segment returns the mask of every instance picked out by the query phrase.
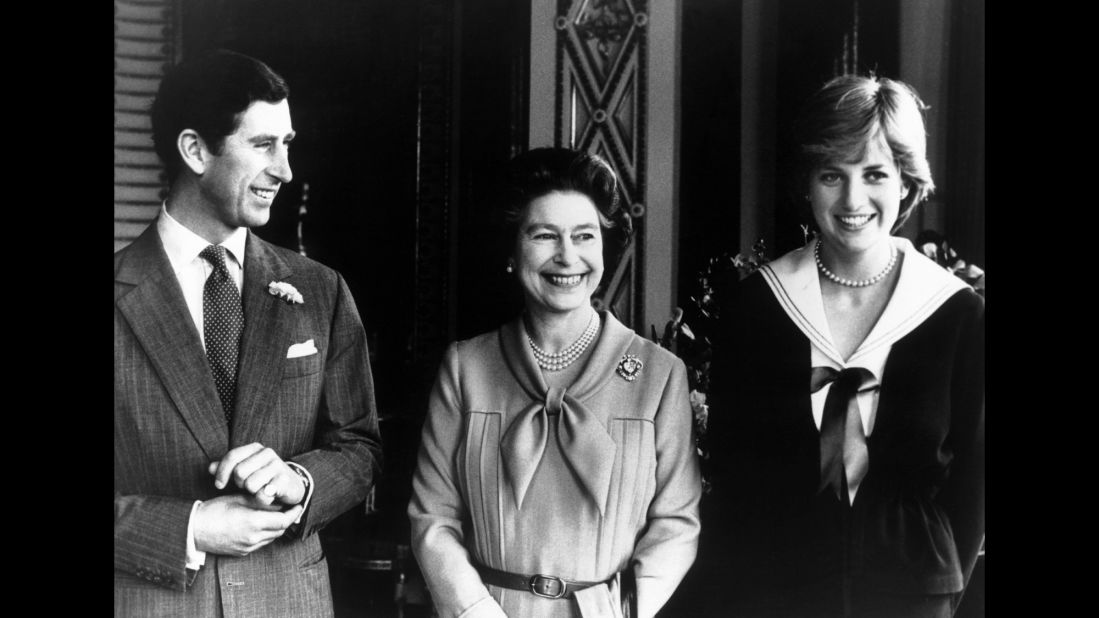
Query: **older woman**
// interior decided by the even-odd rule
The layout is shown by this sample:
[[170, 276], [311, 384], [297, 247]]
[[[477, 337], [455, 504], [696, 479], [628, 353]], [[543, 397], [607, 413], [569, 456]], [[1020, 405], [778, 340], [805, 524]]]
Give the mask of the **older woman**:
[[801, 169], [796, 181], [819, 233], [804, 246], [770, 263], [743, 283], [729, 338], [720, 345], [725, 357], [715, 362], [715, 411], [710, 428], [725, 447], [721, 478], [729, 537], [722, 547], [731, 567], [729, 603], [744, 616], [950, 616], [973, 568], [983, 536], [984, 310], [982, 297], [894, 234], [933, 187], [926, 156], [922, 104], [910, 86], [884, 78], [845, 76], [830, 81], [807, 102], [795, 130]]
[[506, 212], [511, 249], [506, 267], [522, 289], [526, 311], [496, 331], [450, 345], [431, 395], [409, 508], [415, 553], [440, 616], [594, 617], [623, 615], [623, 599], [636, 594], [633, 616], [652, 617], [675, 589], [695, 557], [699, 527], [698, 505], [701, 489], [684, 364], [674, 356], [625, 327], [609, 313], [593, 310], [590, 300], [603, 275], [603, 232], [619, 214], [617, 176], [599, 156], [561, 149], [535, 149], [512, 160]]

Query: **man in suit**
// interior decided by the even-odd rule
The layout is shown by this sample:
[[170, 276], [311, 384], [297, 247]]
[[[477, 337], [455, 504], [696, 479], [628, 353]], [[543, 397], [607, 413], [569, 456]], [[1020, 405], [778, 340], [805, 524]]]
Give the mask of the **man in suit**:
[[347, 285], [338, 273], [296, 253], [264, 242], [248, 229], [266, 224], [275, 193], [292, 178], [287, 149], [293, 137], [286, 82], [266, 65], [247, 56], [221, 51], [176, 66], [165, 76], [153, 106], [154, 142], [172, 183], [158, 218], [138, 239], [115, 255], [115, 616], [327, 616], [333, 613], [327, 566], [316, 531], [364, 499], [381, 469], [381, 449], [365, 332]]

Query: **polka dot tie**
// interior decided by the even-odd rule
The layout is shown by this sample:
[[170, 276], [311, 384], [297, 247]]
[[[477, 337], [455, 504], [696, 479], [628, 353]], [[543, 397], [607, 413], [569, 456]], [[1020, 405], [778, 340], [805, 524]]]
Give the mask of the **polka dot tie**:
[[226, 267], [226, 251], [224, 247], [212, 245], [200, 252], [200, 257], [212, 264], [215, 270], [207, 277], [203, 293], [203, 316], [206, 353], [212, 369], [216, 386], [227, 422], [231, 420], [235, 404], [239, 344], [244, 322], [240, 294]]

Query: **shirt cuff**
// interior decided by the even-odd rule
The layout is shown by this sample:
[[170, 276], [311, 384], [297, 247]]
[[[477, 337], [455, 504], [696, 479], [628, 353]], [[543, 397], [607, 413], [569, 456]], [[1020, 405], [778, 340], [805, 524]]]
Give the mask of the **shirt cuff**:
[[313, 478], [306, 468], [292, 461], [286, 461], [285, 463], [301, 476], [306, 486], [306, 494], [301, 503], [302, 507], [301, 513], [294, 523], [299, 524], [307, 509], [313, 492], [314, 486]]
[[188, 522], [186, 537], [186, 569], [197, 570], [204, 565], [206, 557], [206, 552], [197, 550], [194, 539], [193, 522], [198, 507], [203, 501], [196, 500], [193, 505], [192, 509]]

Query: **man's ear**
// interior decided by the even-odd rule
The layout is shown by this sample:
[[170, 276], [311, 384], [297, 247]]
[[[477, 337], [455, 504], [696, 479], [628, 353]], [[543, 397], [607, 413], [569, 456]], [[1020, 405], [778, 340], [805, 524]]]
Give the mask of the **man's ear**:
[[198, 175], [202, 175], [205, 171], [211, 157], [211, 153], [200, 135], [194, 129], [183, 129], [177, 137], [177, 148], [184, 164], [193, 172]]

